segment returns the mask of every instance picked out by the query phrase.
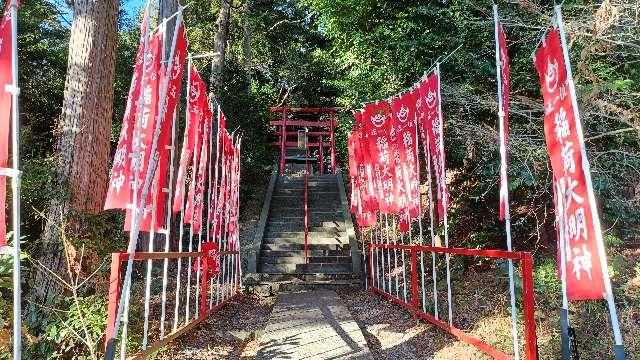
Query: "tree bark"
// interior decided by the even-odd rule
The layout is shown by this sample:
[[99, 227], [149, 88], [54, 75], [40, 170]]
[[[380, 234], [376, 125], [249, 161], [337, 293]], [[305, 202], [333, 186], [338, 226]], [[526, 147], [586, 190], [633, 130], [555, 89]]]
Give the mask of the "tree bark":
[[251, 39], [252, 35], [251, 33], [250, 22], [251, 0], [246, 0], [245, 5], [243, 17], [244, 51], [244, 61], [247, 83], [247, 90], [249, 94], [251, 92], [252, 78], [252, 54]]
[[217, 30], [214, 40], [214, 47], [213, 51], [218, 54], [212, 58], [211, 71], [211, 91], [210, 96], [212, 100], [221, 105], [220, 96], [223, 83], [223, 74], [229, 26], [231, 7], [231, 0], [221, 0], [220, 11], [216, 22]]
[[[40, 262], [53, 272], [61, 274], [64, 256], [62, 252], [60, 226], [64, 223], [73, 225], [63, 231], [78, 232], [82, 224], [67, 219], [71, 211], [97, 213], [101, 211], [108, 188], [108, 171], [113, 107], [116, 45], [117, 39], [117, 20], [119, 8], [119, 0], [75, 0], [73, 4], [73, 21], [70, 35], [68, 63], [62, 112], [57, 125], [56, 134], [58, 138], [57, 155], [58, 188], [64, 190], [65, 196], [51, 199], [46, 226], [42, 240]], [[61, 286], [53, 281], [43, 270], [35, 273], [34, 285], [36, 301], [41, 304], [62, 292]]]
[[[166, 18], [168, 18], [178, 11], [178, 0], [159, 0], [159, 11], [158, 15], [159, 22]], [[167, 22], [166, 40], [165, 53], [165, 59], [169, 57], [171, 50], [171, 46], [173, 38], [173, 30], [175, 25], [176, 17], [174, 17]]]

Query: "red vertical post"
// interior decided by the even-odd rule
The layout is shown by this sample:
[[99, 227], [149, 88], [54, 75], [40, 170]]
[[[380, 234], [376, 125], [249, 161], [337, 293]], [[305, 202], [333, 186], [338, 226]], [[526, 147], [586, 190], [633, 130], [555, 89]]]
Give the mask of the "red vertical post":
[[332, 110], [330, 113], [330, 144], [331, 150], [330, 149], [331, 162], [332, 172], [334, 175], [336, 170], [335, 151], [335, 136], [334, 132], [335, 128], [335, 114]]
[[286, 144], [287, 136], [287, 130], [286, 126], [287, 114], [287, 109], [285, 106], [282, 113], [281, 132], [281, 142], [279, 172], [280, 170], [280, 175], [284, 175], [285, 165]]
[[[114, 330], [120, 296], [120, 281], [122, 266], [119, 253], [112, 253], [111, 271], [109, 283], [109, 292], [108, 294], [109, 298], [107, 314], [106, 341], [110, 339], [114, 338]], [[105, 350], [107, 345], [105, 341]]]
[[207, 307], [207, 293], [208, 289], [209, 277], [208, 265], [207, 256], [203, 256], [201, 255], [198, 259], [200, 263], [202, 268], [201, 285], [201, 290], [200, 309], [199, 313], [201, 318], [206, 317]]
[[527, 252], [523, 254], [521, 261], [523, 284], [523, 306], [525, 326], [525, 333], [526, 345], [525, 352], [527, 360], [537, 360], [537, 342], [535, 316], [534, 309], [535, 305], [533, 275], [533, 262], [531, 253]]
[[319, 156], [318, 160], [319, 166], [320, 175], [322, 175], [324, 174], [324, 170], [323, 151], [323, 147], [324, 147], [322, 135], [320, 135], [319, 138]]
[[417, 250], [414, 246], [411, 249], [411, 276], [412, 298], [412, 302], [413, 308], [417, 310], [419, 308], [418, 295], [418, 280], [417, 271]]

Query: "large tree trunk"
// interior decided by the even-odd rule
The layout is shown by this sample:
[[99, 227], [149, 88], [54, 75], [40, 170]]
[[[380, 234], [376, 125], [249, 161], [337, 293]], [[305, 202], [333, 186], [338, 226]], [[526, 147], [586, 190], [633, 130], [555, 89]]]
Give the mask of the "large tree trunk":
[[[64, 254], [62, 253], [60, 224], [62, 220], [69, 226], [63, 230], [73, 233], [80, 231], [81, 224], [77, 221], [66, 221], [71, 211], [98, 213], [102, 209], [108, 187], [108, 172], [114, 89], [115, 63], [115, 54], [117, 38], [117, 19], [119, 8], [119, 0], [75, 0], [73, 4], [73, 21], [70, 36], [68, 63], [62, 112], [57, 126], [58, 188], [65, 190], [68, 196], [52, 199], [48, 215], [47, 224], [42, 241], [40, 261], [52, 271], [58, 274], [65, 274], [61, 270], [64, 266]], [[36, 302], [41, 303], [61, 293], [61, 286], [53, 281], [47, 273], [39, 270], [35, 275], [34, 283]]]
[[228, 35], [230, 17], [231, 7], [231, 0], [221, 0], [220, 11], [216, 22], [217, 30], [214, 41], [214, 47], [213, 51], [218, 54], [213, 57], [211, 67], [211, 98], [220, 105], [220, 98], [223, 82], [223, 74], [227, 41]]
[[246, 74], [248, 94], [251, 92], [252, 78], [252, 56], [251, 37], [250, 18], [251, 4], [251, 0], [246, 0], [245, 5], [243, 17], [244, 51], [244, 63]]
[[[178, 11], [178, 0], [159, 0], [159, 12], [158, 16], [159, 22], [166, 18], [168, 18]], [[165, 54], [165, 58], [169, 57], [171, 50], [171, 46], [173, 38], [173, 31], [176, 21], [176, 17], [174, 17], [167, 22]]]

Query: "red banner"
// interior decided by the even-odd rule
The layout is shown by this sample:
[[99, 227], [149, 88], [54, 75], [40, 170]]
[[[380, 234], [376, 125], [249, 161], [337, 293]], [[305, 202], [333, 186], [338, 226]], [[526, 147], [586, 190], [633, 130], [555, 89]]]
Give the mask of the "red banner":
[[202, 145], [200, 150], [199, 163], [197, 170], [197, 177], [195, 189], [195, 195], [192, 201], [193, 205], [193, 218], [192, 225], [194, 233], [201, 233], [201, 228], [204, 203], [204, 195], [205, 184], [207, 177], [207, 173], [209, 158], [209, 141], [211, 129], [211, 113], [208, 107], [205, 113], [205, 121], [204, 130], [202, 136], [203, 138]]
[[400, 217], [400, 231], [405, 232], [410, 229], [410, 219], [419, 217], [419, 187], [418, 170], [416, 148], [416, 121], [417, 113], [416, 104], [417, 92], [408, 92], [392, 100], [392, 140], [394, 144], [394, 157], [397, 177], [398, 181], [396, 189], [400, 189], [397, 193], [398, 204]]
[[503, 132], [504, 146], [501, 151], [500, 186], [500, 219], [505, 221], [505, 201], [508, 190], [507, 167], [507, 159], [506, 150], [508, 142], [508, 122], [509, 106], [510, 84], [510, 70], [509, 59], [507, 50], [506, 41], [501, 24], [498, 19], [498, 41], [499, 57], [501, 73], [499, 75], [501, 78], [501, 86], [502, 106], [501, 110], [503, 114], [502, 120], [503, 124], [502, 126]]
[[350, 185], [351, 189], [350, 204], [350, 212], [357, 215], [361, 210], [360, 197], [360, 185], [358, 179], [358, 169], [359, 165], [357, 162], [356, 148], [356, 144], [358, 140], [359, 135], [357, 130], [351, 132], [348, 138], [349, 169]]
[[564, 59], [558, 30], [554, 27], [547, 36], [541, 47], [536, 51], [535, 64], [539, 74], [544, 102], [545, 115], [544, 119], [545, 137], [555, 179], [554, 190], [556, 194], [556, 212], [559, 216], [560, 234], [565, 243], [567, 282], [567, 295], [569, 300], [603, 299], [605, 291], [604, 281], [598, 249], [598, 242], [602, 242], [602, 235], [597, 233], [594, 224], [597, 213], [589, 201], [589, 192], [594, 191], [588, 185], [584, 165], [588, 163], [581, 150], [584, 145], [581, 140], [579, 124], [576, 118], [577, 109], [573, 107], [567, 76], [567, 68]]
[[[12, 32], [11, 23], [10, 0], [7, 0], [6, 7], [4, 15], [0, 21], [0, 167], [5, 168], [8, 166], [8, 153], [10, 137], [11, 122], [12, 94], [4, 89], [13, 84], [12, 75]], [[0, 247], [7, 245], [6, 236], [6, 176], [0, 176]]]
[[393, 147], [390, 134], [391, 126], [391, 118], [390, 114], [391, 110], [388, 102], [384, 101], [376, 103], [371, 103], [366, 105], [363, 113], [363, 130], [366, 134], [369, 157], [373, 172], [372, 176], [376, 185], [376, 196], [380, 212], [385, 214], [396, 213], [398, 209], [397, 199], [394, 198], [395, 192], [396, 177], [393, 158]]
[[378, 208], [378, 204], [376, 194], [376, 187], [373, 175], [373, 169], [369, 155], [368, 142], [368, 134], [363, 131], [362, 111], [355, 112], [355, 125], [357, 132], [357, 140], [355, 143], [355, 151], [358, 167], [360, 204], [360, 212], [357, 216], [357, 222], [359, 226], [364, 227], [374, 226], [377, 222], [376, 215]]
[[[444, 219], [444, 213], [448, 206], [448, 200], [449, 196], [446, 184], [446, 173], [444, 145], [444, 125], [440, 111], [440, 97], [439, 74], [435, 72], [425, 80], [421, 81], [419, 85], [420, 104], [421, 114], [418, 122], [425, 149], [428, 145], [432, 160], [432, 166], [436, 175], [438, 206], [438, 218], [441, 223]], [[428, 144], [424, 144], [425, 140]]]
[[188, 111], [183, 138], [183, 143], [181, 151], [180, 162], [177, 174], [172, 210], [174, 213], [181, 210], [184, 200], [185, 177], [189, 166], [191, 165], [192, 155], [195, 147], [196, 137], [200, 131], [202, 117], [200, 115], [201, 103], [206, 100], [206, 89], [194, 66], [190, 67], [189, 93], [187, 101]]
[[114, 156], [109, 187], [105, 203], [104, 209], [126, 209], [128, 205], [132, 203], [131, 195], [133, 190], [134, 176], [131, 162], [133, 151], [134, 124], [135, 120], [138, 115], [138, 102], [140, 98], [140, 91], [142, 74], [144, 51], [144, 43], [146, 35], [148, 21], [146, 12], [145, 12], [138, 49], [134, 66], [133, 75], [130, 87], [125, 113], [123, 117], [118, 145]]

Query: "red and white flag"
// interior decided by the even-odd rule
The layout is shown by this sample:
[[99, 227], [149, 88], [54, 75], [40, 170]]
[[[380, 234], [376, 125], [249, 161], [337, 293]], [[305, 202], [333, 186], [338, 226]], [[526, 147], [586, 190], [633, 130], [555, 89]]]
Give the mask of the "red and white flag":
[[172, 209], [174, 213], [180, 211], [184, 202], [185, 188], [185, 178], [188, 171], [189, 167], [194, 165], [193, 159], [193, 154], [196, 147], [197, 138], [202, 135], [202, 128], [204, 124], [204, 113], [208, 106], [206, 92], [207, 94], [206, 84], [202, 80], [193, 65], [190, 70], [189, 98], [187, 99], [188, 113], [188, 118], [186, 122], [179, 167], [176, 182], [176, 189], [174, 194], [173, 205]]
[[135, 120], [138, 114], [138, 101], [140, 97], [140, 92], [144, 55], [144, 44], [147, 32], [148, 18], [146, 11], [143, 20], [139, 45], [135, 61], [133, 75], [131, 82], [126, 108], [121, 127], [121, 131], [117, 148], [114, 157], [108, 191], [106, 198], [104, 209], [126, 209], [128, 205], [132, 203], [131, 195], [133, 190], [134, 176], [132, 172], [133, 137], [135, 136], [134, 128]]
[[448, 207], [448, 202], [449, 194], [446, 185], [446, 165], [444, 146], [444, 126], [442, 114], [440, 112], [440, 84], [439, 73], [435, 72], [425, 80], [422, 80], [419, 85], [420, 105], [421, 116], [418, 122], [420, 128], [420, 132], [423, 137], [422, 141], [424, 146], [430, 148], [425, 153], [431, 152], [432, 164], [436, 176], [438, 205], [438, 218], [441, 223], [444, 219], [444, 213]]
[[397, 193], [400, 221], [400, 231], [405, 232], [409, 231], [411, 219], [419, 216], [420, 203], [419, 196], [418, 164], [415, 143], [416, 145], [416, 99], [418, 95], [417, 91], [415, 92], [408, 92], [392, 100], [391, 106], [392, 110], [392, 137], [394, 144], [394, 159], [396, 163], [396, 171], [398, 182], [396, 188], [400, 189]]
[[502, 106], [499, 110], [502, 114], [499, 118], [501, 122], [502, 133], [500, 151], [501, 160], [500, 173], [500, 219], [505, 221], [506, 215], [506, 200], [508, 193], [507, 160], [508, 128], [509, 99], [510, 87], [510, 68], [505, 36], [500, 21], [496, 18], [496, 22], [497, 27], [496, 32], [498, 36], [497, 40], [497, 45], [498, 49], [497, 53], [500, 66], [500, 74], [496, 74], [500, 77], [500, 88], [499, 94]]
[[207, 177], [207, 173], [209, 158], [209, 140], [210, 136], [212, 115], [207, 105], [207, 111], [205, 111], [205, 119], [204, 130], [202, 134], [202, 141], [199, 158], [199, 163], [197, 169], [197, 173], [194, 191], [194, 196], [192, 200], [190, 200], [193, 205], [192, 227], [194, 233], [201, 233], [201, 228], [204, 204], [204, 190]]
[[369, 153], [369, 158], [372, 168], [374, 182], [376, 186], [376, 194], [378, 206], [381, 213], [386, 214], [397, 213], [397, 199], [394, 198], [395, 193], [396, 173], [394, 166], [393, 153], [393, 147], [390, 134], [391, 126], [390, 107], [388, 101], [379, 101], [381, 102], [367, 104], [364, 109], [363, 116], [363, 129], [367, 137], [367, 146]]
[[595, 205], [590, 200], [593, 196], [593, 190], [587, 183], [588, 162], [583, 151], [584, 146], [580, 132], [581, 126], [576, 116], [578, 111], [573, 105], [567, 75], [567, 65], [564, 60], [558, 29], [553, 27], [535, 55], [535, 64], [539, 75], [544, 102], [545, 115], [544, 119], [545, 137], [555, 180], [554, 187], [556, 198], [556, 212], [560, 227], [559, 235], [564, 239], [566, 256], [567, 282], [567, 296], [569, 300], [603, 299], [605, 295], [605, 283], [601, 261], [599, 248], [604, 248], [602, 235], [595, 223], [599, 221]]
[[350, 202], [350, 212], [355, 215], [361, 211], [360, 196], [360, 185], [358, 179], [358, 170], [359, 164], [357, 163], [356, 148], [356, 144], [358, 140], [359, 133], [356, 129], [349, 134], [348, 141], [349, 167], [349, 174], [351, 191]]
[[360, 227], [366, 227], [373, 226], [377, 223], [376, 214], [378, 208], [378, 204], [376, 194], [376, 187], [373, 175], [373, 169], [369, 155], [368, 136], [364, 131], [362, 115], [362, 111], [355, 112], [355, 125], [357, 133], [357, 140], [355, 143], [355, 153], [357, 160], [358, 168], [360, 204], [360, 213], [357, 214], [357, 222]]
[[[7, 86], [13, 85], [12, 74], [12, 37], [14, 36], [11, 24], [11, 15], [10, 0], [7, 0], [5, 10], [0, 22], [0, 167], [5, 168], [8, 166], [8, 153], [10, 137], [12, 100], [12, 93], [5, 90]], [[0, 247], [7, 245], [6, 236], [6, 176], [0, 175]]]

